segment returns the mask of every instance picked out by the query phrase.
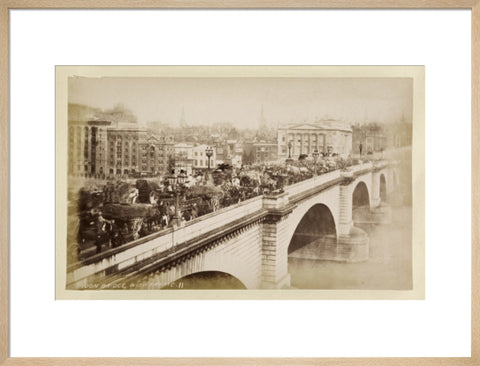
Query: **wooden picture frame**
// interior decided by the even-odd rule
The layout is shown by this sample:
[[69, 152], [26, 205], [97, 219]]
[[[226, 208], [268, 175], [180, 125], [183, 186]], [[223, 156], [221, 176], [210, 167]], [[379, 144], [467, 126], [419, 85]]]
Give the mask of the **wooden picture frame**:
[[[187, 365], [194, 364], [217, 365], [310, 365], [317, 364], [368, 365], [372, 364], [387, 365], [401, 364], [406, 365], [476, 365], [480, 363], [480, 297], [479, 293], [480, 275], [479, 249], [477, 243], [480, 238], [480, 231], [477, 223], [479, 216], [479, 173], [480, 153], [477, 142], [479, 137], [480, 97], [479, 93], [480, 75], [480, 0], [399, 0], [367, 0], [363, 1], [349, 0], [301, 0], [297, 1], [241, 0], [221, 1], [167, 0], [163, 1], [147, 0], [138, 3], [125, 0], [98, 1], [88, 0], [48, 0], [40, 2], [29, 0], [4, 0], [0, 6], [0, 74], [0, 261], [0, 365]], [[472, 67], [472, 121], [471, 125], [472, 157], [472, 252], [471, 333], [471, 357], [459, 358], [292, 358], [97, 358], [10, 358], [10, 318], [9, 239], [10, 197], [9, 180], [9, 73], [10, 69], [9, 60], [9, 11], [15, 9], [143, 9], [332, 9], [470, 9], [472, 18], [472, 41], [471, 45]]]

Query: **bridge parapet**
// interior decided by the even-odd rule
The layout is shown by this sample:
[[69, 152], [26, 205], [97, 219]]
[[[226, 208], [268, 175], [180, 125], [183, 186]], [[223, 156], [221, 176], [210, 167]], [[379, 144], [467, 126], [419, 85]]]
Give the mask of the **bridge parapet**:
[[263, 203], [262, 196], [258, 196], [251, 199], [239, 203], [233, 206], [224, 208], [220, 210], [213, 212], [186, 223], [185, 226], [176, 228], [175, 232], [174, 245], [178, 243], [184, 242], [223, 226], [228, 225], [232, 222], [259, 211], [263, 209]]
[[286, 205], [288, 204], [289, 200], [288, 196], [290, 195], [286, 192], [281, 193], [273, 195], [264, 195], [263, 198], [263, 208], [269, 210], [276, 210], [280, 209]]
[[340, 177], [340, 170], [336, 170], [325, 174], [319, 175], [301, 182], [285, 187], [285, 192], [287, 192], [289, 196], [293, 196], [297, 194], [302, 193], [310, 189], [314, 188], [318, 186], [334, 180]]
[[[346, 173], [350, 174], [354, 176], [366, 172], [370, 171], [374, 168], [374, 164], [369, 162], [350, 167], [344, 171], [340, 170], [336, 170], [325, 174], [319, 175], [304, 181], [286, 187], [285, 191], [291, 196], [298, 194], [327, 183], [336, 180]], [[387, 162], [386, 164], [381, 166], [383, 167], [386, 166]]]

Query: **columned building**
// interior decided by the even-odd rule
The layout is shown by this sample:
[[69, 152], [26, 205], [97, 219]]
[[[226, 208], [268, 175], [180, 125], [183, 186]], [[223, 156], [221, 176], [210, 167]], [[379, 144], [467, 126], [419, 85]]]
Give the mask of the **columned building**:
[[316, 148], [322, 154], [338, 154], [339, 156], [346, 157], [351, 153], [352, 147], [352, 128], [342, 121], [330, 119], [318, 120], [312, 123], [294, 123], [281, 126], [278, 129], [278, 158], [289, 158], [289, 145], [291, 157], [294, 159], [303, 154], [310, 156]]

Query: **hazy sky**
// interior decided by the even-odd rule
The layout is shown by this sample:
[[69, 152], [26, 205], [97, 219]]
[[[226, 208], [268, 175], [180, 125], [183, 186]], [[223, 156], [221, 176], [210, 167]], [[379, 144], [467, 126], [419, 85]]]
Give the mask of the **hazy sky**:
[[151, 121], [160, 121], [168, 123], [179, 123], [183, 107], [187, 124], [209, 124], [217, 122], [230, 122], [241, 128], [257, 128], [262, 104], [265, 118], [270, 124], [275, 125], [290, 122], [311, 122], [316, 118], [328, 116], [352, 123], [374, 121], [387, 123], [397, 121], [404, 115], [407, 121], [411, 121], [412, 107], [413, 80], [408, 78], [109, 78], [89, 78], [80, 77], [69, 79], [69, 102], [110, 110], [115, 104], [122, 103], [134, 113], [141, 124]]

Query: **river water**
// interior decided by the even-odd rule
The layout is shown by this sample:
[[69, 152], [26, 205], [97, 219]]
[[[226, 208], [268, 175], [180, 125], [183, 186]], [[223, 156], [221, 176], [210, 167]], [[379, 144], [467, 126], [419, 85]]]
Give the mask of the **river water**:
[[412, 288], [412, 218], [411, 207], [393, 207], [391, 223], [375, 225], [356, 225], [368, 233], [370, 239], [369, 258], [366, 262], [350, 263], [318, 260], [304, 259], [289, 257], [288, 264], [288, 269], [291, 276], [291, 287], [299, 289], [360, 289], [383, 290], [408, 290]]

